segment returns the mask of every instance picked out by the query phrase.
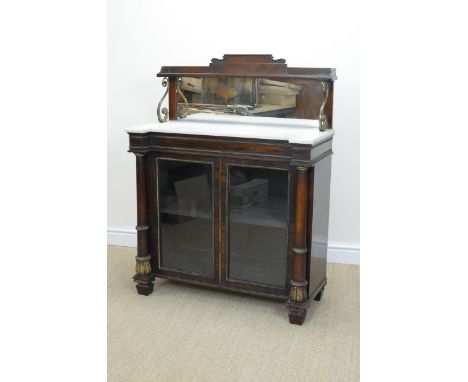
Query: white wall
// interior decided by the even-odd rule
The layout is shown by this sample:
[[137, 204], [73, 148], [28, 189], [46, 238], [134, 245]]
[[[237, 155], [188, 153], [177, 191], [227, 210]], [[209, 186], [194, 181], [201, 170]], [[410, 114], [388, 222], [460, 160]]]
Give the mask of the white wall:
[[336, 130], [332, 174], [329, 241], [341, 245], [359, 245], [359, 58], [358, 25], [349, 15], [346, 5], [321, 9], [311, 1], [270, 2], [238, 1], [231, 3], [198, 1], [111, 0], [109, 4], [109, 29], [108, 74], [109, 78], [108, 131], [108, 224], [112, 226], [133, 228], [136, 223], [135, 160], [128, 152], [128, 137], [123, 129], [129, 126], [156, 120], [156, 106], [163, 92], [160, 78], [154, 77], [162, 65], [208, 65], [212, 57], [221, 58], [224, 53], [271, 53], [276, 58], [285, 58], [289, 66], [322, 67], [336, 67], [338, 80], [335, 84], [334, 101], [334, 126]]

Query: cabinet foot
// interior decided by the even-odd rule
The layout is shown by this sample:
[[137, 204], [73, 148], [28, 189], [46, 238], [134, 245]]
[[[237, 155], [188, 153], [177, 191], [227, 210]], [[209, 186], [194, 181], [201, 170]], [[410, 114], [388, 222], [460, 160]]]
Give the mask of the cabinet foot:
[[151, 294], [153, 291], [154, 287], [155, 275], [153, 274], [136, 274], [133, 278], [134, 282], [136, 283], [136, 287], [138, 294], [147, 296]]
[[325, 288], [324, 286], [314, 298], [314, 301], [321, 301], [322, 298], [324, 293], [324, 288]]
[[299, 303], [288, 301], [286, 304], [288, 311], [289, 320], [290, 324], [302, 325], [304, 322], [307, 314], [307, 310], [310, 304], [310, 303], [309, 299], [307, 301]]
[[305, 310], [302, 314], [290, 313], [289, 314], [289, 320], [290, 324], [301, 325], [304, 323], [307, 311]]

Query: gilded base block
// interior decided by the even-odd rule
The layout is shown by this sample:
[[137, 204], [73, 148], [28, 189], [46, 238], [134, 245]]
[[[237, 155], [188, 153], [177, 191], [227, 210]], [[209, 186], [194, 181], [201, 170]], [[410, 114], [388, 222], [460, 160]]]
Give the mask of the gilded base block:
[[307, 300], [308, 296], [307, 295], [307, 282], [305, 282], [300, 286], [292, 285], [290, 289], [290, 293], [289, 300], [295, 302], [302, 302], [306, 300]]
[[141, 256], [136, 256], [135, 272], [138, 274], [142, 274], [142, 275], [151, 273], [152, 270], [150, 261], [151, 257], [149, 254], [148, 256], [140, 257]]

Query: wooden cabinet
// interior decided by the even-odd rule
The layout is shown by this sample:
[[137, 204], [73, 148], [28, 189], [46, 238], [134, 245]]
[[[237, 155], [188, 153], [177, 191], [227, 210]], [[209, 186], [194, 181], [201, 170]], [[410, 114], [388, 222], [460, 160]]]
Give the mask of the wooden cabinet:
[[[130, 151], [137, 155], [138, 247], [135, 280], [138, 293], [151, 295], [156, 277], [274, 298], [286, 301], [290, 323], [303, 324], [311, 299], [320, 300], [326, 283], [326, 258], [328, 234], [328, 216], [333, 130], [313, 127], [310, 119], [295, 120], [266, 117], [221, 115], [189, 115], [182, 119], [177, 119], [181, 105], [177, 95], [180, 89], [175, 85], [181, 76], [204, 75], [190, 66], [183, 72], [169, 76], [169, 93], [169, 107], [177, 109], [168, 115], [174, 117], [165, 123], [154, 123], [127, 129], [130, 140]], [[243, 70], [261, 76], [266, 64], [256, 67], [252, 62], [258, 56], [236, 56], [235, 63], [221, 65], [227, 74], [229, 67], [239, 77]], [[331, 107], [322, 102], [322, 109], [329, 113], [328, 124], [331, 119]], [[312, 72], [310, 80], [321, 81], [320, 72]], [[334, 76], [326, 77], [326, 81], [334, 81]], [[163, 71], [176, 71], [164, 66]], [[306, 75], [298, 72], [303, 82]], [[301, 96], [300, 90], [293, 89]], [[225, 90], [223, 94], [232, 94]]]

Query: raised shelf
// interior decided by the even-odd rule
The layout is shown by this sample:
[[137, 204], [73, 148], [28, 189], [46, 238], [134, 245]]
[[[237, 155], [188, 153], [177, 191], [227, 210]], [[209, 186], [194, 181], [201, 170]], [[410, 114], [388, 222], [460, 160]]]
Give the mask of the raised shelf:
[[266, 200], [245, 208], [238, 208], [230, 206], [231, 223], [237, 223], [276, 228], [285, 228], [287, 225], [287, 210], [281, 206], [287, 207], [282, 198], [271, 196]]

